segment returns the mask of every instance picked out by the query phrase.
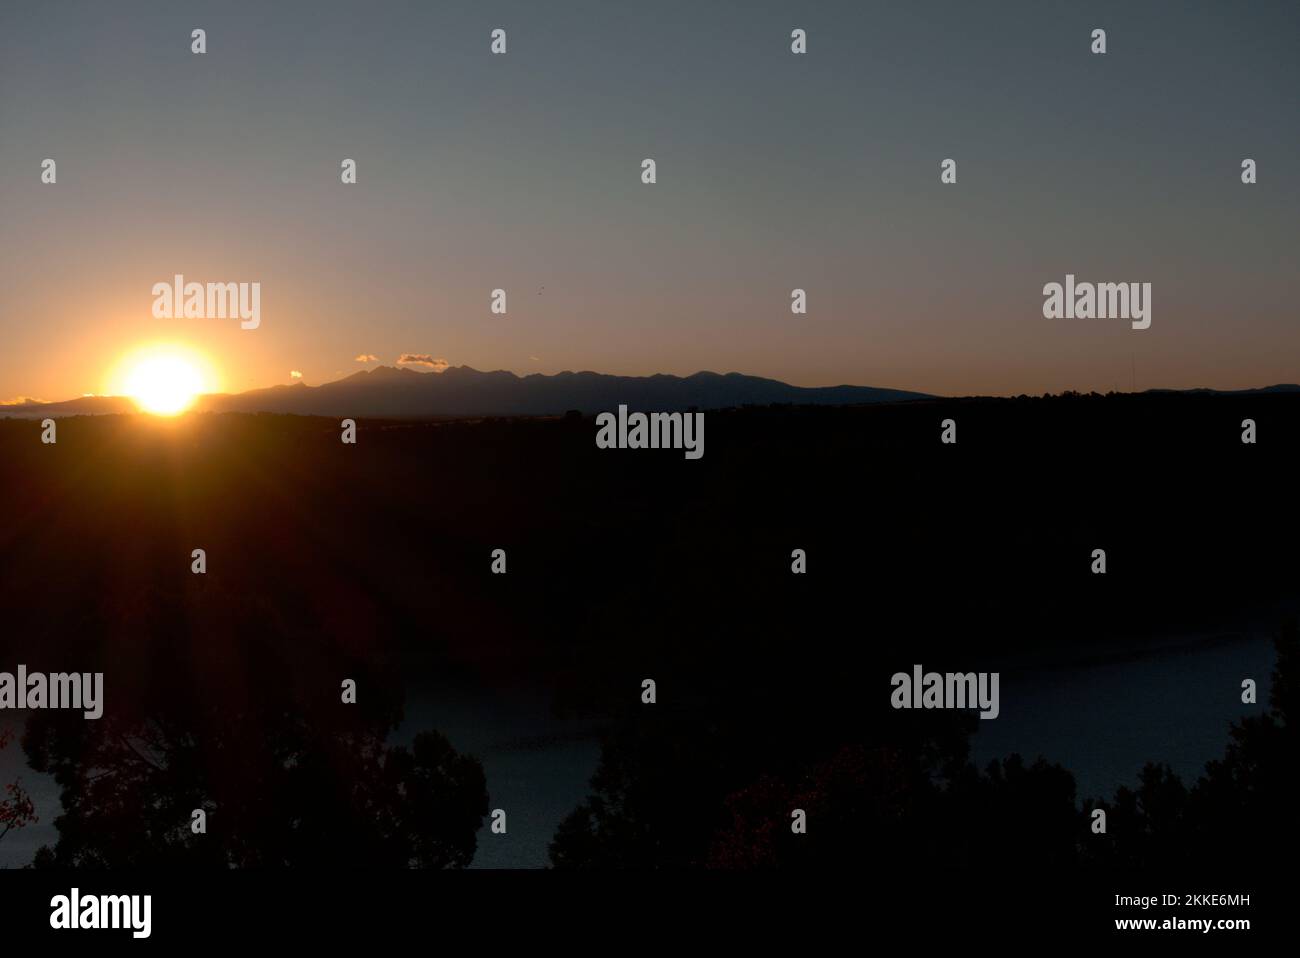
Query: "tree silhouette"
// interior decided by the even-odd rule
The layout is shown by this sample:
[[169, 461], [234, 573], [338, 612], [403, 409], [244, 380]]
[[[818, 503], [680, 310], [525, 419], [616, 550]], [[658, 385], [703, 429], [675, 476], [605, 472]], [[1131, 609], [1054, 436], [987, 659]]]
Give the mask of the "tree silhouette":
[[[562, 822], [549, 849], [556, 868], [637, 868], [682, 867], [747, 868], [844, 865], [863, 855], [911, 854], [930, 840], [922, 833], [942, 795], [941, 784], [963, 759], [966, 739], [953, 731], [966, 720], [952, 715], [927, 715], [913, 724], [895, 721], [860, 741], [824, 748], [825, 731], [800, 728], [797, 722], [774, 719], [764, 725], [755, 713], [737, 709], [729, 713], [711, 713], [703, 726], [697, 716], [656, 719], [626, 716], [606, 740], [589, 797]], [[795, 835], [791, 830], [793, 810], [804, 809], [810, 822], [807, 834]]]
[[[825, 761], [814, 764], [791, 783], [765, 773], [752, 785], [733, 793], [726, 801], [730, 821], [713, 836], [706, 865], [713, 868], [791, 867], [806, 863], [822, 866], [847, 865], [867, 854], [878, 860], [892, 858], [917, 837], [912, 827], [917, 821], [916, 810], [933, 802], [939, 791], [915, 761], [896, 749], [845, 746]], [[792, 828], [795, 809], [804, 811], [809, 827], [805, 834], [796, 834]]]
[[[0, 839], [4, 838], [11, 830], [21, 828], [38, 821], [31, 798], [22, 786], [20, 778], [4, 786], [5, 797], [0, 800]], [[0, 751], [9, 745], [13, 737], [12, 732], [6, 729], [0, 729]]]
[[1189, 788], [1166, 766], [1149, 763], [1142, 771], [1137, 789], [1120, 788], [1111, 802], [1094, 802], [1108, 812], [1107, 839], [1087, 842], [1085, 849], [1089, 864], [1132, 869], [1196, 867], [1221, 874], [1276, 867], [1300, 849], [1300, 830], [1293, 811], [1300, 796], [1300, 732], [1294, 719], [1300, 698], [1300, 633], [1293, 621], [1281, 629], [1275, 639], [1277, 653], [1268, 712], [1231, 723], [1229, 743], [1222, 758], [1208, 762], [1204, 774]]
[[[109, 709], [98, 722], [46, 711], [31, 718], [24, 743], [32, 767], [52, 774], [61, 789], [63, 810], [56, 820], [59, 842], [38, 852], [35, 865], [90, 867], [174, 866], [183, 867], [301, 866], [464, 867], [471, 861], [487, 806], [485, 776], [478, 760], [458, 754], [439, 732], [420, 732], [409, 748], [385, 743], [393, 722], [392, 714], [362, 712], [326, 696], [317, 702], [286, 703], [282, 696], [223, 695], [206, 703], [190, 691], [154, 695], [139, 709]], [[206, 813], [206, 832], [193, 831], [193, 811]]]
[[[890, 861], [893, 868], [1021, 875], [1071, 871], [1195, 867], [1226, 874], [1274, 867], [1300, 849], [1300, 828], [1293, 810], [1300, 799], [1300, 733], [1295, 720], [1300, 701], [1300, 633], [1294, 623], [1279, 632], [1269, 712], [1233, 723], [1227, 751], [1189, 788], [1167, 765], [1147, 763], [1134, 787], [1120, 787], [1110, 800], [1075, 803], [1075, 780], [1065, 768], [1039, 759], [1029, 765], [1016, 754], [979, 770], [966, 759], [966, 739], [953, 739], [955, 725], [937, 725], [919, 739], [908, 739], [897, 727], [876, 729], [874, 741], [844, 742], [823, 759], [792, 763], [793, 748], [750, 728], [728, 728], [720, 719], [691, 733], [683, 722], [626, 722], [606, 741], [590, 797], [563, 822], [551, 846], [552, 864], [558, 868], [697, 866], [748, 869], [782, 867], [850, 868], [863, 861]], [[807, 834], [793, 834], [790, 814], [798, 807], [807, 813]], [[1091, 833], [1092, 809], [1107, 810], [1107, 833]]]

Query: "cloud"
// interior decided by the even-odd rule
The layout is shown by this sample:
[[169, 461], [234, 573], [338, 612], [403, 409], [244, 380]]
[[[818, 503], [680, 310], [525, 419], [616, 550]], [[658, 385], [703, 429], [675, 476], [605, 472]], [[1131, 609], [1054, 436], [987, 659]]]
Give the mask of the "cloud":
[[404, 353], [397, 360], [398, 365], [413, 365], [422, 366], [441, 372], [448, 368], [449, 364], [445, 359], [436, 359], [430, 354], [420, 354]]
[[45, 404], [46, 400], [25, 396], [19, 396], [9, 400], [0, 401], [0, 406], [34, 405]]
[[301, 379], [303, 374], [297, 370], [292, 370], [290, 373], [291, 378], [296, 379]]
[[362, 353], [356, 356], [354, 361], [360, 363], [378, 362], [378, 357], [373, 354]]

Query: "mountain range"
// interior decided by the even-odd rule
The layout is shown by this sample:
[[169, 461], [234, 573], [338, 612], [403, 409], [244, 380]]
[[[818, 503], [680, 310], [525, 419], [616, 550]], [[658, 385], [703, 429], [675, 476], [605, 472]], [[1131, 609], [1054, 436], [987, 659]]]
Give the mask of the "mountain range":
[[[518, 375], [508, 371], [483, 372], [467, 366], [450, 367], [441, 372], [423, 372], [381, 365], [317, 387], [299, 383], [230, 394], [210, 394], [199, 397], [193, 407], [196, 411], [229, 412], [258, 412], [378, 418], [415, 418], [556, 415], [575, 409], [587, 414], [616, 409], [621, 403], [636, 411], [672, 411], [780, 403], [837, 405], [903, 401], [930, 397], [920, 392], [859, 386], [798, 387], [775, 380], [733, 373], [700, 372], [687, 377], [659, 374], [643, 377], [617, 376], [588, 372]], [[105, 414], [136, 412], [135, 404], [127, 397], [90, 396], [58, 403], [25, 402], [0, 407], [0, 416]]]
[[[793, 404], [848, 405], [937, 398], [917, 391], [860, 386], [797, 387], [777, 380], [734, 373], [699, 372], [686, 377], [661, 374], [641, 377], [609, 375], [586, 371], [520, 376], [505, 370], [485, 372], [466, 366], [450, 367], [441, 372], [423, 372], [391, 366], [380, 366], [317, 386], [296, 383], [229, 394], [210, 394], [199, 397], [192, 408], [200, 412], [259, 412], [338, 417], [417, 418], [560, 415], [572, 409], [587, 414], [616, 409], [619, 403], [640, 411], [670, 411], [724, 408], [744, 405]], [[133, 413], [138, 410], [131, 398], [116, 396], [88, 396], [61, 402], [26, 401], [0, 405], [0, 416], [27, 417]], [[1281, 384], [1265, 387], [1236, 390], [1148, 390], [1154, 392], [1248, 394], [1300, 391], [1300, 384]]]

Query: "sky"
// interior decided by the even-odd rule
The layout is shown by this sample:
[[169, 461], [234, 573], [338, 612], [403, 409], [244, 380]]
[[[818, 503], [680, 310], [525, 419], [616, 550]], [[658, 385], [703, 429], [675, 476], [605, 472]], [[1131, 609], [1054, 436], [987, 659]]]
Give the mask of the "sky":
[[[147, 342], [177, 342], [208, 356], [223, 390], [331, 380], [408, 353], [522, 374], [586, 369], [622, 375], [737, 371], [809, 386], [848, 383], [960, 395], [1201, 386], [1231, 388], [1299, 381], [1300, 4], [1292, 2], [895, 2], [393, 2], [139, 2], [0, 5], [0, 396], [54, 400], [103, 391], [121, 355]], [[1043, 318], [1043, 286], [1070, 273], [1082, 281], [1152, 283], [1152, 324]], [[261, 283], [261, 326], [249, 331], [230, 319], [156, 319], [151, 287], [180, 273], [189, 281]], [[507, 30], [507, 54], [490, 55], [490, 30]], [[791, 289], [807, 290], [808, 314], [790, 313]], [[489, 312], [492, 289], [507, 290], [507, 315]], [[808, 54], [790, 53], [792, 29], [807, 30]], [[1092, 29], [1107, 30], [1107, 54], [1090, 53]], [[1258, 183], [1240, 183], [1244, 157], [1257, 160]], [[357, 184], [339, 182], [344, 158], [357, 160]], [[939, 182], [943, 159], [957, 160], [957, 183]], [[655, 158], [658, 182], [641, 183], [641, 160]], [[57, 160], [57, 184], [41, 183], [43, 159]], [[192, 29], [206, 30], [207, 53], [191, 53]]]

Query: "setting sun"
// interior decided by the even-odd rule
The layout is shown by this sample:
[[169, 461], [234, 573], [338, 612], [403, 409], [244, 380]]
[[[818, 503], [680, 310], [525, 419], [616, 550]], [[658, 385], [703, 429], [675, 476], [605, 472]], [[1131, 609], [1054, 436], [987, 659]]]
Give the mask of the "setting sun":
[[198, 396], [215, 388], [209, 361], [188, 347], [169, 345], [155, 345], [138, 350], [124, 358], [111, 378], [109, 386], [111, 393], [131, 397], [143, 412], [166, 416], [176, 415], [190, 407]]

